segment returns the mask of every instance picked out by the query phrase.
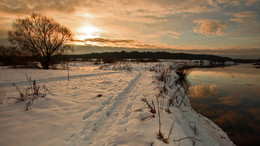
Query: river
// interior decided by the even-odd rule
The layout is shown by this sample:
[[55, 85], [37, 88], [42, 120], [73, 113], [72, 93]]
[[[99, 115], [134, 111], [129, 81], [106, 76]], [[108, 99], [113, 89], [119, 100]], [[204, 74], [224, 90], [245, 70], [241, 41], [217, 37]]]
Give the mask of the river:
[[253, 65], [247, 64], [242, 64], [238, 65], [219, 68], [196, 68], [191, 71], [187, 78], [191, 85], [188, 92], [188, 97], [190, 98], [191, 104], [194, 110], [210, 119], [214, 122], [226, 132], [234, 143], [239, 146], [243, 146], [248, 145], [252, 146], [256, 145], [260, 146], [260, 69], [256, 69]]

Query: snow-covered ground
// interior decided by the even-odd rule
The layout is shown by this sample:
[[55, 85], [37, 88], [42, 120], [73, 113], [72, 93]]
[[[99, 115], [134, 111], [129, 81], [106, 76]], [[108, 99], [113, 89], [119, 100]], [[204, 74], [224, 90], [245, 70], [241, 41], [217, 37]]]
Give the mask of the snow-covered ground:
[[[165, 61], [164, 63], [121, 63], [105, 66], [100, 69], [100, 65], [95, 65], [88, 63], [70, 63], [69, 80], [68, 79], [68, 70], [48, 70], [26, 69], [12, 69], [5, 67], [1, 67], [0, 72], [0, 145], [6, 146], [11, 145], [56, 145], [84, 146], [89, 145], [97, 146], [101, 145], [167, 145], [187, 145], [205, 146], [224, 145], [234, 145], [223, 131], [216, 125], [208, 119], [196, 113], [189, 104], [189, 100], [184, 91], [176, 82], [178, 76], [175, 72], [175, 68], [179, 65]], [[19, 92], [11, 84], [15, 83], [21, 90], [26, 88], [29, 84], [25, 75], [37, 81], [38, 86], [44, 85], [53, 93], [48, 95], [44, 98], [40, 98], [33, 103], [31, 110], [25, 112], [26, 101], [18, 102], [12, 97], [19, 97]], [[164, 138], [158, 138], [159, 128], [159, 121], [161, 124], [161, 132]], [[171, 65], [171, 70], [164, 71], [165, 75], [160, 79], [162, 72]], [[152, 113], [148, 105], [155, 108], [155, 113]], [[148, 103], [144, 102], [145, 98]]]

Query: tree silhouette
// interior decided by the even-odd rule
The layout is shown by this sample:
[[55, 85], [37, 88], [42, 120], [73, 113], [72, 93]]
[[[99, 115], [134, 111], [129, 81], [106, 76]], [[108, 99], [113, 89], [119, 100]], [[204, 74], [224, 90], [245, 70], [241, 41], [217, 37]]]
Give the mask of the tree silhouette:
[[66, 51], [71, 49], [71, 46], [65, 44], [72, 40], [72, 35], [71, 31], [67, 28], [61, 25], [51, 18], [48, 18], [39, 14], [34, 13], [29, 17], [22, 19], [18, 18], [13, 22], [12, 29], [8, 33], [8, 38], [11, 43], [18, 46], [23, 52], [29, 53], [33, 55], [36, 55], [41, 64], [44, 69], [48, 69], [51, 64], [52, 64], [51, 57], [56, 54], [61, 54]]

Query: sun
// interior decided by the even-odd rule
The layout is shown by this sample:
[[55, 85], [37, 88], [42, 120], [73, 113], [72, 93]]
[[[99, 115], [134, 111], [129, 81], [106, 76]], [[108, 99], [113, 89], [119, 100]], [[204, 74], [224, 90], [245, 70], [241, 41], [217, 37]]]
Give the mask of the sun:
[[94, 42], [89, 42], [91, 41], [83, 42], [80, 43], [80, 41], [85, 41], [87, 39], [99, 38], [100, 37], [100, 33], [103, 31], [99, 28], [91, 25], [85, 25], [87, 26], [80, 27], [76, 29], [75, 39], [78, 40], [79, 40], [79, 44], [80, 44], [84, 45], [85, 43], [93, 45], [98, 45]]

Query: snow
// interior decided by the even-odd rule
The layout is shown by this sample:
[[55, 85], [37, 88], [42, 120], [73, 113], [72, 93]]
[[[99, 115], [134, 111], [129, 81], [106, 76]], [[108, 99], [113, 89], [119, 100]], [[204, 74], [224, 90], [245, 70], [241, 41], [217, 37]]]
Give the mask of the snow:
[[[158, 81], [158, 77], [164, 69], [171, 65], [175, 69], [179, 65], [173, 62], [153, 63], [119, 63], [105, 66], [79, 62], [69, 63], [69, 70], [12, 69], [7, 67], [1, 67], [0, 76], [0, 145], [67, 145], [71, 146], [92, 145], [167, 145], [157, 138], [159, 125], [158, 102], [161, 106], [160, 110], [161, 130], [162, 134], [166, 137], [171, 133], [168, 139], [170, 145], [194, 145], [198, 146], [219, 145], [234, 145], [225, 132], [208, 119], [196, 113], [191, 107], [187, 96], [183, 88], [176, 84], [178, 77], [174, 69], [168, 72], [164, 82]], [[35, 79], [39, 85], [45, 85], [54, 94], [49, 94], [44, 98], [40, 98], [33, 103], [32, 109], [28, 111], [24, 111], [27, 101], [17, 102], [11, 97], [19, 97], [19, 92], [10, 84], [15, 83], [21, 89], [25, 89], [28, 84], [25, 74], [33, 79]], [[151, 113], [146, 103], [141, 100], [145, 97], [156, 105], [156, 114]], [[174, 97], [173, 105], [169, 107], [170, 113], [164, 111], [168, 106], [168, 100]], [[168, 91], [159, 96], [159, 93], [163, 86]], [[176, 141], [183, 138], [184, 140]]]

